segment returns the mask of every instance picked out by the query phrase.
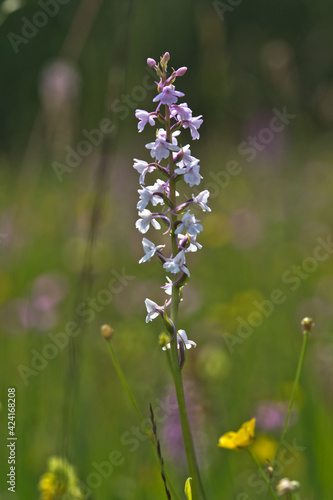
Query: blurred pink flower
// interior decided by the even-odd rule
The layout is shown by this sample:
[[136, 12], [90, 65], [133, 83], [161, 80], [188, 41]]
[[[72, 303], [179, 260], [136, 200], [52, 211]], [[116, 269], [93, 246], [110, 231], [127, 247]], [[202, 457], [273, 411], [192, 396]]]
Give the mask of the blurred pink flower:
[[62, 276], [57, 274], [50, 273], [39, 276], [33, 283], [30, 296], [16, 299], [4, 305], [1, 311], [1, 320], [4, 327], [9, 333], [23, 333], [28, 330], [35, 329], [42, 332], [52, 329], [57, 325], [59, 318], [57, 307], [67, 294], [68, 290], [67, 280]]
[[[179, 415], [176, 394], [171, 386], [165, 398], [168, 403], [169, 412], [163, 426], [162, 432], [163, 448], [170, 459], [177, 463], [186, 467], [186, 459], [184, 447], [180, 420]], [[206, 428], [205, 421], [203, 396], [197, 386], [194, 382], [186, 381], [184, 385], [187, 410], [191, 428], [197, 450], [197, 455], [202, 466], [207, 466], [207, 458], [205, 454], [207, 439], [204, 429]]]
[[59, 59], [51, 62], [44, 67], [40, 79], [40, 87], [39, 89], [41, 98], [44, 104], [51, 107], [59, 107], [72, 100], [75, 100], [78, 96], [80, 84], [80, 78], [77, 69], [67, 61]]
[[[282, 429], [284, 425], [288, 407], [288, 403], [284, 401], [279, 401], [275, 402], [269, 401], [264, 401], [260, 403], [257, 409], [256, 416], [256, 422], [258, 427], [265, 431], [270, 431]], [[290, 423], [294, 423], [296, 416], [293, 410], [291, 417]]]
[[233, 212], [230, 217], [230, 225], [233, 236], [233, 243], [236, 248], [244, 249], [256, 246], [261, 240], [263, 236], [263, 223], [258, 214], [246, 208], [240, 209]]

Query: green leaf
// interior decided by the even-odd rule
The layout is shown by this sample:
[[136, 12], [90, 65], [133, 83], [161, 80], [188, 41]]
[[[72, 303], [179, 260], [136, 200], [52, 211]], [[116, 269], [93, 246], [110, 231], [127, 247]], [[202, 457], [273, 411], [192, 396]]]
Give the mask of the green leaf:
[[186, 480], [185, 487], [185, 493], [187, 500], [192, 500], [192, 496], [191, 485], [190, 481], [193, 479], [190, 477]]

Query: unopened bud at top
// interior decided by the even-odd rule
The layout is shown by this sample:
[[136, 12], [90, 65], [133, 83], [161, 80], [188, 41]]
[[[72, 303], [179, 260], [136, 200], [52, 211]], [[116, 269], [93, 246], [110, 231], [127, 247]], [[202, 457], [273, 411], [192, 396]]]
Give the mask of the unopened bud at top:
[[178, 70], [176, 70], [174, 74], [175, 74], [175, 76], [179, 77], [184, 75], [186, 73], [187, 69], [187, 67], [183, 67], [179, 68]]
[[163, 55], [163, 59], [166, 63], [169, 62], [170, 58], [170, 56], [169, 52], [167, 52]]
[[101, 333], [104, 339], [108, 340], [112, 340], [111, 339], [114, 333], [114, 331], [108, 324], [104, 324], [101, 328]]
[[314, 325], [314, 323], [312, 319], [311, 318], [305, 317], [301, 322], [302, 327], [303, 331], [303, 333], [309, 333]]
[[157, 65], [156, 61], [152, 58], [148, 58], [147, 61], [147, 65], [152, 68], [153, 68]]
[[170, 55], [169, 52], [166, 52], [161, 58], [160, 63], [161, 68], [165, 73], [167, 70], [167, 65], [170, 59]]

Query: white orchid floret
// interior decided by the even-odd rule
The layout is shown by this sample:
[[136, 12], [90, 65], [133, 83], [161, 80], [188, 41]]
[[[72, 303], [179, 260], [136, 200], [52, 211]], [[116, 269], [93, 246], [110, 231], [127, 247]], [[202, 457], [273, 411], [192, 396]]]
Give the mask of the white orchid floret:
[[159, 179], [158, 178], [154, 185], [150, 186], [144, 187], [138, 190], [140, 196], [140, 200], [137, 204], [137, 210], [144, 210], [150, 201], [153, 206], [164, 203], [163, 198], [155, 193], [159, 193], [163, 194], [165, 189], [165, 182]]
[[145, 177], [147, 173], [149, 173], [153, 172], [156, 168], [155, 166], [151, 165], [150, 165], [145, 161], [139, 160], [135, 158], [133, 168], [137, 170], [137, 171], [140, 175], [139, 182], [142, 185], [146, 184], [145, 183]]
[[166, 280], [166, 285], [160, 288], [164, 289], [165, 293], [170, 296], [172, 295], [172, 292], [173, 282], [167, 275]]
[[146, 323], [147, 323], [151, 321], [160, 315], [163, 314], [163, 307], [160, 306], [153, 301], [147, 298], [145, 300], [145, 305], [147, 310]]
[[189, 235], [184, 235], [180, 233], [178, 235], [179, 241], [178, 239], [179, 244], [186, 238], [189, 243], [189, 245], [185, 248], [184, 249], [185, 252], [196, 252], [197, 250], [202, 248], [202, 245], [197, 242], [194, 237], [188, 234]]
[[150, 113], [144, 110], [138, 109], [135, 111], [135, 115], [138, 120], [139, 120], [138, 127], [139, 132], [142, 132], [145, 127], [145, 126], [148, 122], [151, 126], [155, 126], [155, 119], [157, 118], [156, 113]]
[[189, 235], [195, 237], [203, 230], [203, 226], [199, 223], [200, 221], [195, 218], [194, 214], [191, 214], [190, 210], [189, 210], [183, 215], [182, 219], [182, 223], [177, 227], [175, 233], [178, 234], [185, 230]]
[[200, 170], [199, 160], [198, 160], [194, 158], [194, 161], [190, 163], [185, 164], [185, 166], [175, 169], [175, 173], [180, 175], [184, 175], [184, 181], [192, 187], [195, 185], [199, 185], [201, 181], [202, 177], [199, 172]]
[[161, 229], [161, 225], [159, 223], [155, 218], [155, 214], [153, 214], [147, 209], [145, 209], [141, 211], [140, 210], [139, 215], [140, 219], [137, 220], [135, 225], [138, 230], [143, 234], [144, 234], [149, 230], [150, 226], [150, 224], [152, 224], [154, 228], [158, 230]]
[[174, 105], [170, 106], [170, 111], [172, 116], [180, 121], [185, 120], [190, 120], [192, 117], [192, 110], [188, 107], [187, 103], [182, 103], [178, 105]]
[[153, 256], [154, 256], [156, 252], [165, 247], [165, 245], [160, 245], [154, 246], [156, 245], [146, 238], [143, 238], [142, 243], [145, 254], [140, 260], [139, 263], [143, 263], [147, 261], [150, 261]]
[[168, 158], [170, 151], [179, 151], [180, 149], [178, 145], [177, 146], [177, 141], [176, 137], [181, 132], [177, 131], [172, 134], [172, 144], [167, 141], [167, 135], [165, 130], [161, 128], [157, 132], [155, 141], [150, 143], [146, 144], [146, 148], [151, 150], [150, 155], [158, 161], [160, 161], [164, 158]]
[[[179, 329], [177, 335], [177, 345], [178, 349], [180, 348], [180, 344], [184, 344], [185, 348], [189, 350], [193, 347], [195, 348], [198, 345], [193, 341], [188, 339], [187, 335], [185, 330], [181, 329]], [[163, 351], [164, 350], [170, 349], [171, 346], [169, 342], [166, 346], [162, 347]]]
[[163, 267], [166, 271], [172, 273], [170, 274], [175, 274], [180, 272], [181, 270], [189, 276], [190, 276], [190, 273], [188, 269], [185, 264], [185, 254], [184, 250], [182, 250], [172, 259], [168, 259], [163, 265]]
[[202, 115], [199, 116], [195, 117], [183, 121], [183, 127], [185, 128], [189, 128], [193, 140], [201, 138], [199, 133], [198, 130], [203, 122]]
[[202, 209], [205, 213], [205, 211], [210, 212], [211, 210], [206, 204], [209, 196], [210, 194], [208, 190], [205, 190], [201, 192], [196, 196], [192, 195], [193, 202], [199, 205]]
[[192, 163], [196, 161], [199, 162], [199, 160], [193, 156], [192, 157], [190, 147], [191, 146], [187, 145], [183, 147], [182, 148], [178, 153], [173, 155], [174, 161], [175, 161], [177, 166], [181, 168], [185, 167], [187, 165]]

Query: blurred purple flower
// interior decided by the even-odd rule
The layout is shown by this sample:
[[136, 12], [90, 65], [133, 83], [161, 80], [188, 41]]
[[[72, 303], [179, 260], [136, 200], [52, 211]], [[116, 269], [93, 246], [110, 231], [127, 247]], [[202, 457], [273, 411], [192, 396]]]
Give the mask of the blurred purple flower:
[[43, 69], [40, 80], [40, 87], [39, 89], [41, 98], [44, 104], [51, 107], [57, 107], [61, 106], [65, 103], [76, 99], [78, 96], [80, 84], [80, 78], [77, 69], [72, 65], [66, 61], [59, 59], [47, 64]]
[[[272, 431], [282, 429], [284, 425], [287, 412], [288, 408], [288, 403], [284, 401], [273, 402], [271, 401], [264, 401], [260, 403], [257, 409], [256, 416], [256, 422], [258, 427], [265, 431]], [[296, 418], [294, 410], [291, 415], [290, 424], [294, 423]]]
[[262, 239], [264, 230], [262, 221], [258, 214], [246, 208], [238, 209], [233, 212], [230, 217], [230, 223], [233, 239], [233, 243], [236, 248], [245, 249], [255, 247], [260, 241]]
[[245, 126], [245, 131], [244, 135], [245, 143], [242, 143], [242, 153], [249, 162], [256, 166], [256, 160], [261, 160], [265, 163], [265, 167], [273, 167], [272, 163], [279, 163], [283, 159], [286, 149], [286, 134], [284, 129], [281, 125], [281, 130], [276, 131], [271, 128], [271, 121], [275, 115], [270, 111], [259, 110], [248, 118], [248, 120]]
[[[25, 330], [35, 329], [41, 331], [46, 331], [55, 327], [59, 319], [57, 307], [67, 294], [68, 288], [67, 281], [63, 276], [51, 273], [37, 277], [33, 284], [30, 296], [14, 300], [6, 304], [1, 311], [1, 320], [8, 332], [17, 333], [24, 333]], [[11, 320], [13, 315], [16, 319], [16, 321]]]
[[[167, 403], [166, 407], [170, 409], [162, 430], [163, 447], [170, 459], [182, 466], [186, 467], [186, 459], [182, 434], [176, 395], [173, 387], [170, 387], [165, 399]], [[197, 455], [202, 466], [207, 466], [207, 458], [205, 454], [207, 439], [204, 429], [206, 428], [205, 423], [204, 407], [202, 395], [195, 382], [185, 381], [184, 385], [186, 402], [187, 409], [191, 428], [198, 453]]]

